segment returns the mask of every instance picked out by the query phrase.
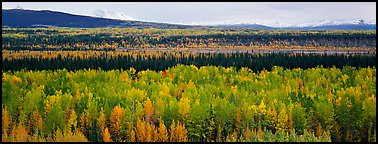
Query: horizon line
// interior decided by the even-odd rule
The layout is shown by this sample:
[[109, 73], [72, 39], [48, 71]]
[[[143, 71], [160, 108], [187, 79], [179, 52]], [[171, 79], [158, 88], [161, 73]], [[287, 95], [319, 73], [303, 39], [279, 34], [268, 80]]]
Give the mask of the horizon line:
[[[88, 15], [76, 14], [68, 12], [56, 10], [46, 9], [27, 9], [17, 6], [19, 7], [13, 8], [2, 8], [2, 10], [22, 10], [41, 11], [45, 11], [58, 12], [72, 15], [81, 16], [85, 16], [95, 18], [99, 18], [117, 20], [131, 21], [148, 22], [157, 23], [172, 24], [177, 25], [198, 26], [219, 26], [246, 25], [257, 25], [269, 27], [274, 28], [287, 28], [296, 27], [300, 28], [307, 27], [330, 26], [336, 25], [355, 24], [360, 24], [354, 22], [362, 20], [366, 23], [362, 23], [368, 25], [376, 25], [376, 23], [374, 22], [365, 21], [364, 19], [355, 19], [354, 18], [353, 23], [345, 23], [333, 24], [329, 24], [321, 25], [323, 24], [315, 25], [316, 24], [310, 25], [305, 25], [306, 23], [302, 24], [294, 25], [287, 24], [283, 24], [283, 26], [275, 26], [271, 24], [264, 24], [256, 22], [252, 22], [248, 23], [249, 22], [243, 22], [227, 23], [227, 20], [215, 22], [203, 22], [202, 24], [198, 24], [198, 22], [185, 23], [179, 22], [168, 22], [154, 21], [138, 19], [130, 20], [115, 18], [103, 17], [99, 17], [91, 15]], [[318, 22], [321, 21], [326, 21], [337, 22], [337, 20], [334, 20], [325, 19], [321, 20], [317, 20]], [[277, 22], [275, 22], [279, 24], [281, 23]], [[316, 21], [312, 21], [313, 23]], [[310, 22], [306, 22], [308, 23], [312, 23]]]

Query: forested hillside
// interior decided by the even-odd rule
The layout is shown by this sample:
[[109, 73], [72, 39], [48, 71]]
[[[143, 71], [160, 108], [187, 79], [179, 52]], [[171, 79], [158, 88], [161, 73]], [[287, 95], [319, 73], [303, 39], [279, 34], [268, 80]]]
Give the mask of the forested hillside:
[[139, 29], [133, 28], [79, 29], [11, 29], [7, 28], [2, 30], [2, 49], [11, 50], [104, 50], [108, 51], [113, 50], [163, 48], [235, 48], [258, 49], [328, 49], [337, 50], [354, 49], [375, 50], [376, 46], [376, 31], [306, 31], [292, 30], [276, 31], [272, 30], [222, 29]]

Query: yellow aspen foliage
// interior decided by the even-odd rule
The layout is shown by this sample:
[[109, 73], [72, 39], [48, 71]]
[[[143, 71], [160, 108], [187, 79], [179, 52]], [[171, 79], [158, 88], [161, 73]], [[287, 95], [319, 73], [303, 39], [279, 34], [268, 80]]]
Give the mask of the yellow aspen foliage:
[[145, 119], [147, 122], [151, 122], [151, 117], [153, 113], [153, 108], [151, 100], [148, 98], [147, 99], [144, 103], [143, 106], [144, 104], [145, 114]]
[[290, 132], [293, 127], [293, 118], [292, 114], [294, 106], [291, 102], [288, 109], [288, 113], [287, 111], [288, 115], [288, 123], [286, 128], [288, 132], [289, 131]]
[[302, 80], [302, 79], [299, 78], [298, 81], [299, 88], [302, 89], [304, 88], [304, 85], [302, 84], [304, 84]]
[[10, 136], [9, 136], [11, 141], [14, 142], [27, 142], [27, 141], [29, 137], [29, 136], [26, 129], [25, 128], [22, 123], [20, 124], [18, 124], [11, 132]]
[[327, 95], [327, 99], [330, 101], [332, 101], [332, 95], [333, 97], [332, 92], [329, 92]]
[[[188, 83], [187, 87], [189, 88], [193, 88], [192, 89], [196, 87], [194, 82], [193, 82], [191, 79]], [[190, 66], [193, 67], [198, 70], [198, 68], [196, 66], [192, 65]]]
[[73, 99], [78, 100], [82, 97], [80, 97], [81, 94], [78, 88], [75, 93], [75, 98]]
[[91, 129], [92, 123], [92, 122], [90, 118], [88, 113], [87, 112], [83, 112], [80, 117], [80, 122], [81, 124], [79, 130], [80, 128], [80, 133], [81, 131], [84, 135], [88, 135], [89, 131], [90, 127]]
[[271, 118], [270, 121], [272, 124], [272, 125], [276, 126], [277, 122], [277, 113], [275, 109], [276, 108], [269, 108], [267, 112], [267, 115]]
[[152, 141], [154, 142], [158, 142], [159, 139], [158, 134], [159, 136], [158, 132], [158, 128], [157, 130], [156, 127], [152, 124], [150, 124], [154, 127], [152, 135]]
[[58, 73], [57, 72], [53, 72], [53, 74], [55, 78], [58, 77]]
[[85, 119], [86, 115], [85, 117], [85, 112], [83, 112], [80, 117], [80, 127], [79, 128], [82, 133], [86, 133], [84, 132], [85, 130], [85, 123], [86, 119], [85, 121], [86, 117]]
[[366, 82], [363, 82], [362, 86], [362, 90], [366, 90], [365, 91], [368, 89], [367, 86]]
[[38, 136], [38, 134], [34, 134], [32, 135], [28, 138], [29, 143], [30, 142], [43, 142], [43, 139], [40, 139]]
[[285, 96], [289, 96], [288, 95], [291, 91], [292, 90], [290, 86], [291, 85], [287, 85], [286, 87], [285, 85]]
[[124, 107], [123, 109], [120, 105], [118, 105], [114, 107], [110, 117], [110, 125], [109, 129], [112, 136], [112, 139], [117, 142], [121, 141], [122, 135], [121, 131], [122, 119], [121, 120], [124, 111]]
[[155, 114], [158, 116], [162, 115], [164, 112], [165, 108], [165, 104], [163, 100], [162, 100], [158, 97], [155, 102], [156, 102], [156, 109]]
[[41, 115], [38, 112], [38, 110], [34, 110], [28, 121], [27, 127], [28, 131], [31, 135], [35, 134], [38, 130], [41, 131], [43, 126], [42, 119]]
[[106, 127], [103, 133], [103, 142], [112, 142], [110, 134], [108, 128]]
[[266, 107], [264, 103], [264, 101], [263, 99], [258, 107], [258, 110], [260, 114], [265, 114], [266, 112]]
[[54, 141], [57, 142], [63, 142], [64, 138], [64, 137], [60, 129], [58, 128], [59, 129], [55, 132], [54, 136], [55, 134], [55, 137]]
[[262, 139], [264, 134], [261, 128], [258, 129], [256, 134], [259, 139]]
[[236, 130], [235, 129], [232, 135], [232, 141], [237, 141], [238, 138]]
[[2, 142], [8, 142], [9, 140], [8, 141], [8, 136], [4, 134], [2, 136]]
[[[306, 94], [309, 94], [309, 90], [307, 86], [304, 88], [304, 92], [302, 93]], [[313, 97], [310, 98], [313, 99]]]
[[136, 71], [132, 66], [129, 70], [131, 74], [135, 74]]
[[163, 121], [160, 121], [159, 127], [158, 130], [158, 142], [167, 142], [168, 140], [168, 133], [165, 125]]
[[187, 131], [184, 124], [180, 124], [180, 122], [177, 123], [177, 127], [176, 125], [174, 121], [174, 119], [170, 127], [170, 142], [187, 142]]
[[241, 112], [240, 108], [237, 109], [236, 118], [236, 129], [240, 128], [241, 120]]
[[12, 83], [14, 84], [21, 83], [22, 82], [21, 78], [17, 77], [18, 76], [13, 76], [12, 79]]
[[231, 138], [230, 133], [228, 136], [227, 134], [226, 141], [227, 142], [231, 142], [232, 141]]
[[54, 142], [53, 137], [51, 133], [48, 133], [46, 138], [45, 141], [48, 142], [53, 142], [53, 140]]
[[175, 129], [175, 123], [173, 119], [171, 126], [170, 127], [170, 142], [174, 142], [175, 139], [176, 141], [175, 134], [176, 130]]
[[159, 97], [170, 97], [168, 98], [172, 97], [170, 95], [170, 90], [168, 86], [164, 81], [160, 86], [161, 91], [159, 93]]
[[237, 85], [233, 86], [231, 86], [231, 92], [235, 95], [237, 95]]
[[277, 118], [277, 122], [276, 129], [279, 130], [284, 130], [286, 129], [289, 118], [287, 112], [286, 108], [283, 104], [283, 107], [282, 107], [280, 112], [279, 113]]
[[105, 114], [102, 112], [100, 112], [100, 115], [98, 119], [97, 120], [97, 124], [100, 129], [102, 134], [104, 134], [104, 132], [106, 125], [106, 121]]
[[148, 134], [149, 134], [147, 130], [148, 124], [147, 124], [141, 120], [139, 119], [137, 119], [136, 126], [136, 141], [139, 142], [147, 142], [147, 137], [149, 137]]
[[72, 78], [73, 75], [72, 72], [67, 72], [67, 76], [68, 78]]
[[321, 124], [319, 122], [316, 127], [315, 133], [316, 137], [320, 137], [322, 134], [323, 133]]
[[249, 128], [247, 127], [244, 132], [243, 135], [246, 142], [247, 140], [247, 142], [251, 140], [252, 133], [250, 129], [249, 131]]
[[335, 100], [335, 104], [338, 106], [340, 106], [340, 101], [341, 103], [342, 97], [340, 96]]
[[140, 119], [137, 119], [136, 126], [136, 141], [139, 142], [144, 141], [144, 137], [146, 133], [145, 131], [145, 127], [144, 123], [142, 123]]
[[189, 105], [190, 100], [185, 96], [183, 96], [180, 100], [178, 104], [178, 110], [181, 116], [185, 118], [188, 114], [190, 110], [190, 103]]
[[261, 79], [265, 79], [268, 72], [267, 70], [262, 70], [260, 73], [259, 78]]
[[222, 141], [222, 134], [220, 128], [221, 130], [221, 126], [219, 125], [218, 124], [218, 129], [217, 133], [216, 142], [218, 142]]
[[57, 138], [56, 141], [57, 142], [84, 142], [88, 142], [87, 138], [80, 132], [73, 133], [69, 132], [68, 133], [64, 133], [64, 134], [61, 138], [61, 133], [58, 133], [59, 137], [59, 141], [58, 140]]
[[128, 137], [125, 139], [129, 142], [130, 142], [131, 134], [132, 129], [133, 131], [133, 127], [132, 123], [134, 122], [127, 122], [125, 123], [126, 127], [126, 133], [128, 134], [124, 134]]
[[121, 80], [125, 81], [123, 82], [131, 83], [131, 80], [129, 74], [125, 71], [123, 71], [119, 76]]
[[136, 135], [134, 130], [131, 130], [130, 135], [130, 141], [132, 142], [136, 142], [136, 138], [135, 135]]
[[153, 138], [154, 137], [152, 137], [155, 130], [155, 126], [152, 124], [151, 124], [144, 122], [146, 126], [146, 130], [145, 141], [148, 142], [152, 142]]
[[8, 135], [10, 120], [10, 116], [8, 111], [6, 107], [2, 109], [2, 133], [3, 137]]
[[47, 98], [44, 103], [46, 104], [45, 107], [45, 113], [44, 113], [45, 115], [50, 112], [52, 111], [52, 106], [57, 103], [60, 99], [60, 96], [58, 95], [54, 95], [47, 97]]
[[73, 108], [72, 110], [70, 110], [69, 118], [68, 119], [68, 123], [66, 125], [66, 131], [71, 132], [69, 133], [73, 132], [76, 132], [77, 130], [76, 131], [77, 123], [77, 116], [75, 111], [74, 110]]

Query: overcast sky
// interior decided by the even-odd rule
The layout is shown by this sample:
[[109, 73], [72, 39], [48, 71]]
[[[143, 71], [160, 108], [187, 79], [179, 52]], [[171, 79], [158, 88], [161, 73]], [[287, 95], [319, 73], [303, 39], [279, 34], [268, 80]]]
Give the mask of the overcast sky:
[[19, 6], [24, 9], [41, 10], [50, 10], [82, 15], [122, 19], [172, 23], [181, 24], [228, 24], [251, 23], [262, 24], [274, 26], [282, 26], [295, 25], [299, 26], [310, 25], [321, 23], [338, 23], [355, 21], [359, 19], [363, 19], [368, 22], [372, 23], [376, 23], [376, 2], [335, 2], [333, 3], [327, 2], [240, 2], [230, 3], [232, 2], [209, 2], [205, 3], [195, 2], [90, 2], [2, 2], [2, 9], [13, 9]]

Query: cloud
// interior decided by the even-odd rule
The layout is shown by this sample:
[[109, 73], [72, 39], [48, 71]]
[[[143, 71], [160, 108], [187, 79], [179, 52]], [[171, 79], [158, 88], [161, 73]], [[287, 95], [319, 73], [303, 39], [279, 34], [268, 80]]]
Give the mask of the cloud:
[[136, 19], [132, 17], [128, 16], [127, 15], [123, 13], [115, 12], [107, 10], [101, 9], [95, 9], [92, 13], [92, 14], [94, 17], [107, 18], [112, 19], [129, 20], [133, 20], [135, 21]]
[[334, 25], [351, 24], [362, 24], [360, 23], [367, 24], [376, 24], [373, 22], [366, 21], [362, 19], [344, 19], [336, 20], [324, 19], [322, 20], [312, 21], [305, 23], [303, 23], [298, 25], [296, 25], [301, 27], [310, 26], [321, 26]]
[[93, 13], [96, 17], [100, 17], [101, 18], [105, 17], [105, 11], [100, 9], [95, 9], [93, 12]]
[[289, 27], [293, 25], [291, 25], [285, 24], [278, 21], [277, 21], [273, 23], [268, 23], [264, 25], [274, 27], [281, 27], [279, 28], [284, 27]]

